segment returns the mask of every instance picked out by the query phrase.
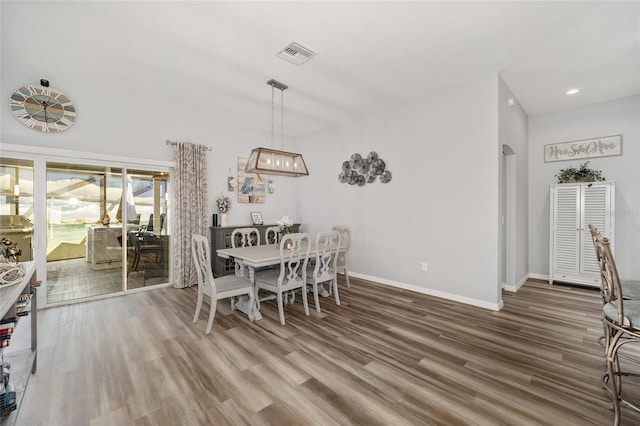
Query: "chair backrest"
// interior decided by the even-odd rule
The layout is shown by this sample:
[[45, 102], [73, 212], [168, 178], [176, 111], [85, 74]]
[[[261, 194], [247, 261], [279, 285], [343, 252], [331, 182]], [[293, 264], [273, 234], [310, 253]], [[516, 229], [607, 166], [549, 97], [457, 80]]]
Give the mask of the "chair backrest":
[[331, 231], [329, 232], [318, 232], [316, 239], [316, 257], [315, 266], [313, 274], [316, 281], [317, 282], [332, 280], [335, 276], [339, 254], [339, 250], [341, 242], [339, 231]]
[[154, 215], [152, 212], [149, 217], [148, 223], [145, 228], [146, 231], [148, 231], [152, 232], [154, 229]]
[[209, 243], [206, 237], [201, 235], [192, 235], [192, 255], [197, 273], [198, 283], [198, 291], [208, 295], [215, 299], [217, 291], [211, 268], [211, 264]]
[[280, 236], [279, 227], [277, 226], [273, 226], [271, 227], [267, 227], [265, 231], [265, 243], [268, 244], [277, 244], [280, 240]]
[[607, 303], [613, 303], [617, 304], [618, 310], [618, 323], [621, 325], [630, 325], [629, 321], [624, 315], [624, 310], [621, 283], [613, 256], [608, 238], [602, 237], [598, 243], [601, 248], [601, 260], [599, 264], [601, 271], [603, 296]]
[[603, 303], [607, 303], [611, 301], [613, 296], [611, 292], [612, 288], [611, 286], [606, 286], [605, 281], [609, 280], [610, 283], [610, 278], [605, 277], [606, 266], [604, 263], [603, 252], [604, 246], [603, 248], [604, 237], [600, 233], [596, 227], [591, 224], [588, 225], [591, 234], [592, 240], [594, 246], [596, 258], [601, 274], [601, 292], [603, 299]]
[[333, 227], [333, 230], [340, 233], [341, 250], [338, 256], [337, 263], [337, 268], [345, 267], [347, 263], [347, 258], [351, 243], [351, 237], [350, 228], [346, 226], [339, 226], [337, 225]]
[[310, 235], [307, 233], [290, 233], [282, 236], [280, 244], [280, 272], [278, 280], [278, 287], [297, 287], [306, 282], [307, 267], [310, 248]]
[[248, 227], [250, 228], [237, 228], [232, 232], [231, 237], [231, 242], [232, 248], [241, 247], [260, 245], [260, 234], [257, 228]]

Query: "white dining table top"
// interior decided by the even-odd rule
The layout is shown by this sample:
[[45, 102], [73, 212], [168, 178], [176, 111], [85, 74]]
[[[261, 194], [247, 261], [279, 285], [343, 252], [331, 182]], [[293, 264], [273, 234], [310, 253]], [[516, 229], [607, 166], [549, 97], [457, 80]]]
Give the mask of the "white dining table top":
[[[266, 244], [264, 245], [231, 248], [219, 249], [216, 251], [218, 256], [224, 258], [232, 258], [241, 260], [244, 265], [256, 268], [278, 264], [280, 263], [280, 244]], [[311, 244], [309, 256], [315, 256], [316, 249], [316, 245], [314, 241], [309, 244]]]

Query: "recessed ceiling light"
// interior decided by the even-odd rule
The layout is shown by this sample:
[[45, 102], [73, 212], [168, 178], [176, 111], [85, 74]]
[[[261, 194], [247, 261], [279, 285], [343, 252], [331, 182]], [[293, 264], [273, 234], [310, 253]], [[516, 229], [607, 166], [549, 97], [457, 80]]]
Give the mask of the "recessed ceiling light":
[[576, 94], [580, 92], [580, 89], [574, 88], [566, 91], [567, 96], [568, 95], [572, 95]]

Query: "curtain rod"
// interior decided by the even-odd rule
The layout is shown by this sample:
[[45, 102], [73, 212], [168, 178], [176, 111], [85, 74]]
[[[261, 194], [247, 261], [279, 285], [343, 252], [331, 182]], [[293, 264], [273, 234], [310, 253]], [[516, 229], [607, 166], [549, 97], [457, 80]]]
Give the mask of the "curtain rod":
[[[173, 141], [169, 140], [166, 140], [166, 144], [169, 145], [177, 145], [178, 142]], [[207, 150], [210, 151], [212, 151], [212, 147], [208, 146], [201, 145]]]

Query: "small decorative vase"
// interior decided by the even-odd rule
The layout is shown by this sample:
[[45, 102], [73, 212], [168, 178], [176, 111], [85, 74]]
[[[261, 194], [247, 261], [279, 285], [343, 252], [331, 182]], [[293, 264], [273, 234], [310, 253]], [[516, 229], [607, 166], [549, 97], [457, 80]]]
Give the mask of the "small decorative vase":
[[220, 216], [220, 225], [221, 227], [225, 227], [228, 226], [228, 214], [226, 213], [221, 213]]
[[293, 247], [293, 241], [291, 240], [287, 240], [289, 241], [286, 241], [285, 245], [285, 249], [287, 250], [291, 250]]

